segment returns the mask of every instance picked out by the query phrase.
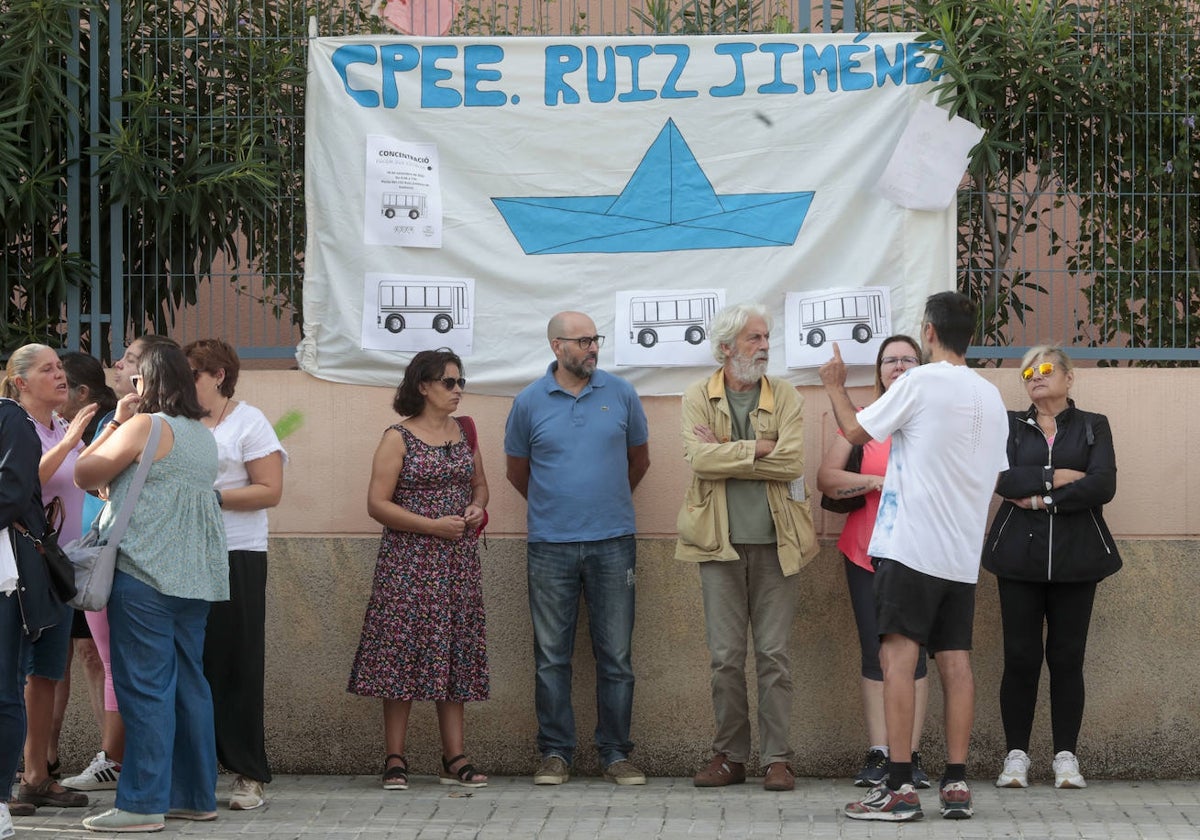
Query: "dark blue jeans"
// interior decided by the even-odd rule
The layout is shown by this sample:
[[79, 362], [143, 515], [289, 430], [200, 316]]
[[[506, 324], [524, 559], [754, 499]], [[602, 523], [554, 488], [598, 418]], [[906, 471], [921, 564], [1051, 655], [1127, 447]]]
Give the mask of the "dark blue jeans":
[[[23, 664], [29, 644], [23, 631], [18, 599], [15, 593], [11, 595], [0, 594], [0, 780], [10, 787], [14, 781], [22, 753], [26, 731]], [[4, 800], [8, 799], [8, 789], [6, 786]]]
[[628, 757], [633, 748], [630, 735], [634, 681], [631, 659], [632, 632], [634, 624], [636, 545], [633, 535], [599, 541], [567, 543], [528, 543], [528, 588], [534, 636], [536, 674], [535, 699], [539, 728], [537, 743], [542, 756], [559, 755], [570, 765], [576, 745], [575, 723], [571, 699], [572, 661], [581, 593], [587, 602], [590, 632], [596, 666], [597, 723], [595, 737], [601, 763], [605, 767]]
[[216, 809], [217, 766], [211, 693], [202, 668], [204, 637], [209, 605], [207, 601], [166, 595], [118, 570], [108, 606], [114, 686], [127, 733], [126, 749], [116, 796], [117, 808], [141, 814], [159, 814], [173, 808], [209, 811]]

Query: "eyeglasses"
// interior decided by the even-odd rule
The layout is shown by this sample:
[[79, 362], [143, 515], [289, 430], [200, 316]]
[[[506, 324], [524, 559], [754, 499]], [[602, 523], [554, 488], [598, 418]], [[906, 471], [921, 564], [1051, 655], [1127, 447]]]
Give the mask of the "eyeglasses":
[[601, 348], [606, 337], [602, 335], [593, 335], [595, 336], [573, 337], [556, 337], [556, 340], [577, 343], [580, 348], [585, 351], [594, 344], [597, 349]]
[[461, 377], [456, 378], [452, 377], [444, 377], [436, 380], [434, 380], [439, 382], [448, 390], [453, 390], [456, 385], [461, 389], [465, 389], [467, 381], [465, 378]]
[[880, 360], [882, 365], [890, 365], [903, 364], [909, 366], [916, 366], [920, 364], [920, 360], [916, 356], [907, 355], [905, 356], [892, 356], [884, 357]]
[[1054, 372], [1055, 368], [1054, 364], [1049, 362], [1044, 362], [1035, 366], [1029, 367], [1023, 370], [1021, 374], [1023, 380], [1027, 382], [1037, 373], [1044, 377], [1049, 375]]

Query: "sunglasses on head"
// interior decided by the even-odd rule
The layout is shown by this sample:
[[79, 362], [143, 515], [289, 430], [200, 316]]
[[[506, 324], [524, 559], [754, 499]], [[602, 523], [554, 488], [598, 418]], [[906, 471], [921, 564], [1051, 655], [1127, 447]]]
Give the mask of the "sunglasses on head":
[[1026, 368], [1022, 371], [1021, 376], [1024, 381], [1029, 381], [1035, 374], [1039, 374], [1044, 377], [1050, 375], [1055, 369], [1054, 363], [1044, 362], [1037, 365]]
[[456, 385], [461, 389], [465, 389], [467, 380], [462, 377], [455, 378], [453, 377], [445, 377], [435, 380], [439, 382], [448, 390], [453, 390]]

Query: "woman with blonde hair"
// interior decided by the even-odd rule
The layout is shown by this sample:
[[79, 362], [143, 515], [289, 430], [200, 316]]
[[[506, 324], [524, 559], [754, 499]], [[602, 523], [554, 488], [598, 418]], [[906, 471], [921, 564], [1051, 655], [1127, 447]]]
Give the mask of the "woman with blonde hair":
[[1032, 404], [1026, 410], [1009, 412], [1008, 469], [1000, 474], [996, 492], [1005, 500], [997, 512], [985, 544], [982, 565], [997, 576], [1003, 633], [1004, 667], [1000, 690], [1000, 708], [1008, 751], [996, 786], [1019, 788], [1028, 787], [1029, 745], [1043, 660], [1049, 671], [1054, 784], [1056, 788], [1085, 788], [1076, 753], [1085, 700], [1083, 665], [1097, 582], [1120, 569], [1122, 562], [1103, 516], [1102, 507], [1116, 492], [1116, 464], [1111, 428], [1105, 415], [1079, 410], [1069, 395], [1075, 378], [1070, 358], [1060, 347], [1038, 346], [1025, 353], [1020, 374]]
[[[9, 360], [3, 385], [4, 396], [17, 400], [32, 420], [41, 444], [39, 475], [44, 503], [59, 499], [63, 520], [49, 524], [60, 529], [58, 537], [61, 544], [80, 537], [84, 494], [73, 482], [75, 461], [82, 450], [82, 437], [98, 407], [92, 403], [79, 410], [70, 424], [59, 414], [69, 397], [68, 381], [57, 351], [43, 344], [29, 344], [16, 349]], [[24, 769], [13, 812], [27, 816], [37, 806], [86, 807], [88, 796], [65, 789], [50, 774], [49, 754], [53, 736], [55, 692], [66, 672], [73, 614], [70, 606], [60, 605], [59, 621], [32, 644], [26, 667], [28, 675], [25, 690], [27, 725]]]
[[[46, 528], [38, 471], [40, 443], [29, 417], [14, 399], [0, 399], [0, 534], [8, 543], [4, 552], [12, 560], [0, 563], [0, 777], [9, 788], [16, 774], [26, 733], [25, 706], [20, 689], [23, 673], [23, 664], [30, 639], [55, 620], [59, 603], [50, 589], [49, 576], [37, 551], [25, 553], [35, 561], [26, 567], [20, 559], [23, 538], [13, 533], [18, 522], [34, 535], [43, 534]], [[12, 837], [14, 833], [7, 790], [0, 800], [0, 839]], [[8, 394], [11, 368], [5, 379], [3, 391]]]

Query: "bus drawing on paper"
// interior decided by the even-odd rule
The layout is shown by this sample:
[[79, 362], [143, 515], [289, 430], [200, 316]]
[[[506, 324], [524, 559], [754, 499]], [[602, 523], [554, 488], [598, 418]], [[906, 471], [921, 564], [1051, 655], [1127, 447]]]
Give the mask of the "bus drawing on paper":
[[698, 293], [668, 293], [650, 296], [635, 296], [630, 299], [629, 342], [645, 348], [651, 348], [661, 341], [672, 342], [683, 341], [697, 346], [707, 338], [709, 325], [718, 305], [717, 293]]
[[381, 211], [383, 216], [390, 219], [401, 213], [405, 213], [410, 219], [415, 220], [421, 217], [426, 211], [426, 196], [419, 194], [383, 193], [381, 200]]
[[852, 339], [861, 344], [865, 344], [887, 327], [883, 291], [867, 289], [860, 291], [845, 291], [803, 299], [799, 303], [800, 340], [813, 348], [819, 347], [828, 340], [839, 340]]
[[456, 327], [471, 327], [470, 304], [466, 281], [443, 280], [424, 282], [385, 280], [378, 284], [378, 306], [377, 325], [395, 334], [407, 328], [423, 329], [430, 328], [443, 335]]

